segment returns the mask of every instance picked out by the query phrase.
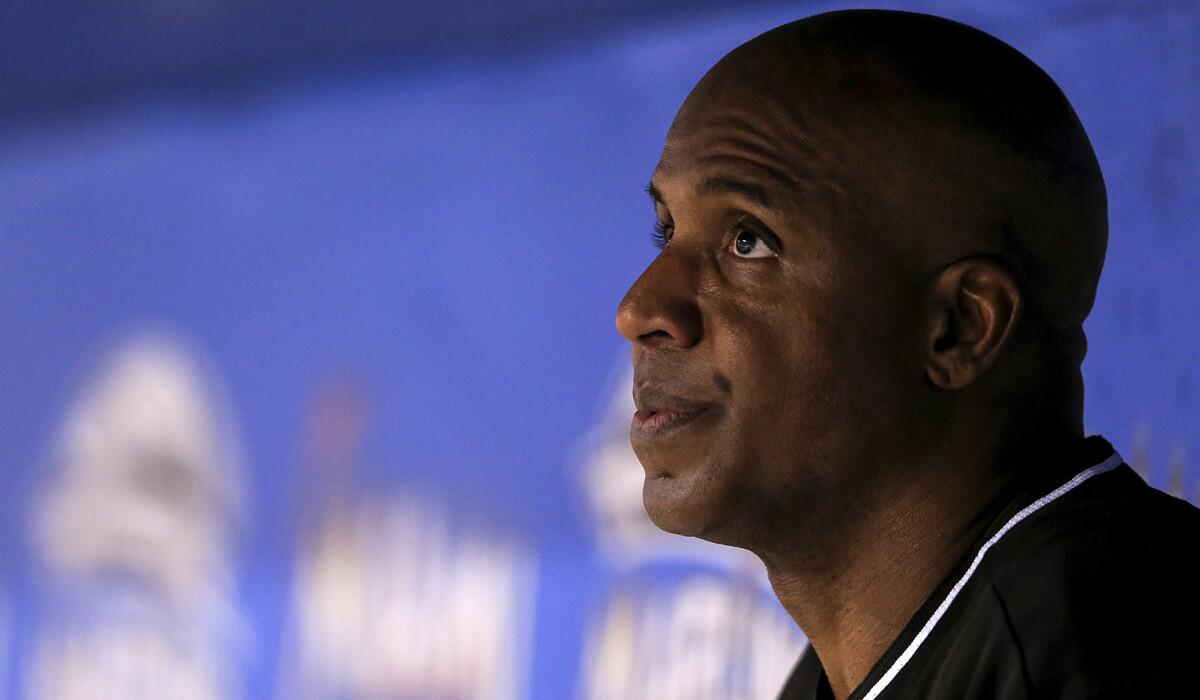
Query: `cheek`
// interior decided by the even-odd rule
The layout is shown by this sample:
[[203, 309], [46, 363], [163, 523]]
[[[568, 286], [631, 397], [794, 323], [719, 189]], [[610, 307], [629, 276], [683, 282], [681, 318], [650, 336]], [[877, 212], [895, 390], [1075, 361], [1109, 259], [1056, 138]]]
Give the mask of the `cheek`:
[[742, 462], [753, 462], [768, 473], [789, 469], [794, 462], [839, 462], [880, 435], [897, 409], [894, 358], [891, 349], [863, 330], [860, 320], [810, 312], [816, 304], [793, 303], [761, 310], [731, 308], [728, 322], [716, 342], [721, 367], [730, 384], [733, 433], [730, 445]]
[[908, 309], [847, 305], [843, 308], [856, 309], [856, 313], [845, 315], [834, 322], [814, 321], [788, 345], [786, 354], [790, 372], [786, 402], [790, 407], [797, 436], [810, 445], [817, 458], [844, 462], [857, 461], [903, 439], [907, 424], [919, 410], [922, 374], [918, 355], [913, 352], [919, 345], [912, 329], [907, 328]]
[[732, 309], [723, 331], [715, 339], [720, 366], [729, 386], [731, 421], [735, 428], [731, 445], [742, 455], [755, 454], [765, 459], [780, 448], [787, 448], [798, 427], [812, 423], [812, 417], [836, 383], [832, 381], [830, 350], [819, 338], [815, 338], [803, 317], [795, 314], [787, 316], [758, 310]]

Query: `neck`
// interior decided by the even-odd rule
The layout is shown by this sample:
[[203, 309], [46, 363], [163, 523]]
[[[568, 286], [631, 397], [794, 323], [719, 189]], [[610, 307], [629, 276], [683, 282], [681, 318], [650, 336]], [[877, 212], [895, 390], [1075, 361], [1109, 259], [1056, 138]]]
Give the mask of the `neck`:
[[[875, 493], [862, 500], [871, 503], [849, 523], [840, 514], [830, 513], [824, 524], [792, 529], [805, 535], [768, 552], [759, 552], [777, 597], [806, 635], [820, 659], [836, 699], [845, 699], [858, 687], [927, 598], [976, 541], [1020, 482], [1014, 465], [1045, 459], [1045, 455], [1018, 455], [1009, 450], [990, 449], [991, 458], [979, 459], [977, 443], [975, 461], [964, 459], [960, 450], [950, 458], [932, 458], [890, 480], [882, 477], [870, 490]], [[825, 534], [818, 543], [812, 539], [813, 531]], [[1005, 440], [1006, 444], [1038, 444], [1034, 442]]]

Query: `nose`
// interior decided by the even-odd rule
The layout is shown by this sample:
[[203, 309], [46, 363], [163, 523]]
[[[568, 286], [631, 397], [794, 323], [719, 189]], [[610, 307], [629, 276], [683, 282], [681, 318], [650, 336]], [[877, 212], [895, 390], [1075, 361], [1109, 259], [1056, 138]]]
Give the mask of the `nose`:
[[686, 255], [679, 251], [668, 249], [660, 253], [628, 291], [620, 303], [616, 317], [616, 325], [619, 332], [634, 344], [650, 347], [671, 346], [685, 348], [696, 344], [702, 337], [701, 313], [696, 300], [696, 268]]

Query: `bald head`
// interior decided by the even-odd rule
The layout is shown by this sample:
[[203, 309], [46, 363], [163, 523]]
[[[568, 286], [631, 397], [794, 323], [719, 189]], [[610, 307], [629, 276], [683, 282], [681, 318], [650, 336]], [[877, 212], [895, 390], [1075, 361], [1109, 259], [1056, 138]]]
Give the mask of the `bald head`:
[[966, 489], [973, 479], [998, 479], [999, 465], [1021, 462], [1011, 451], [1055, 435], [1065, 443], [1082, 434], [1083, 321], [1091, 308], [1107, 241], [1104, 185], [1088, 139], [1065, 97], [1046, 74], [1012, 48], [978, 30], [931, 16], [885, 11], [845, 11], [816, 16], [772, 30], [729, 53], [695, 86], [672, 125], [651, 183], [662, 250], [620, 302], [617, 327], [634, 345], [636, 418], [631, 441], [648, 474], [643, 497], [652, 518], [664, 529], [761, 550], [773, 547], [789, 533], [860, 523], [903, 489], [923, 503], [923, 483], [944, 490], [950, 464]]
[[829, 13], [794, 22], [761, 35], [728, 54], [696, 86], [673, 124], [660, 168], [668, 170], [697, 132], [740, 121], [740, 147], [763, 150], [765, 173], [796, 194], [794, 205], [805, 209], [815, 225], [828, 227], [836, 234], [887, 251], [897, 273], [919, 287], [952, 262], [970, 256], [989, 256], [1011, 270], [1024, 300], [1023, 336], [1048, 342], [1076, 367], [1085, 350], [1081, 326], [1092, 305], [1107, 240], [1106, 194], [1097, 160], [1076, 114], [1050, 77], [1015, 49], [978, 30], [944, 19], [906, 12], [853, 10]]

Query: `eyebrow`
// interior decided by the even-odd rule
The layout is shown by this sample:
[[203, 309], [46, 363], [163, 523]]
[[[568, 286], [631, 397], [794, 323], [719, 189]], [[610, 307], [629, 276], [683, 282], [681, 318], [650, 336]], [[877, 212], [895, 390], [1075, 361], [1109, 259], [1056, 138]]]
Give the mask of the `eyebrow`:
[[724, 176], [713, 176], [704, 179], [700, 184], [698, 191], [703, 194], [732, 194], [740, 196], [764, 208], [771, 209], [775, 208], [765, 190], [754, 184], [741, 180]]
[[[702, 194], [732, 194], [740, 196], [753, 203], [765, 209], [777, 210], [778, 206], [774, 204], [764, 189], [759, 186], [749, 182], [726, 176], [710, 176], [700, 182], [697, 191]], [[650, 182], [645, 189], [648, 195], [657, 203], [665, 204], [662, 194], [654, 184]]]

